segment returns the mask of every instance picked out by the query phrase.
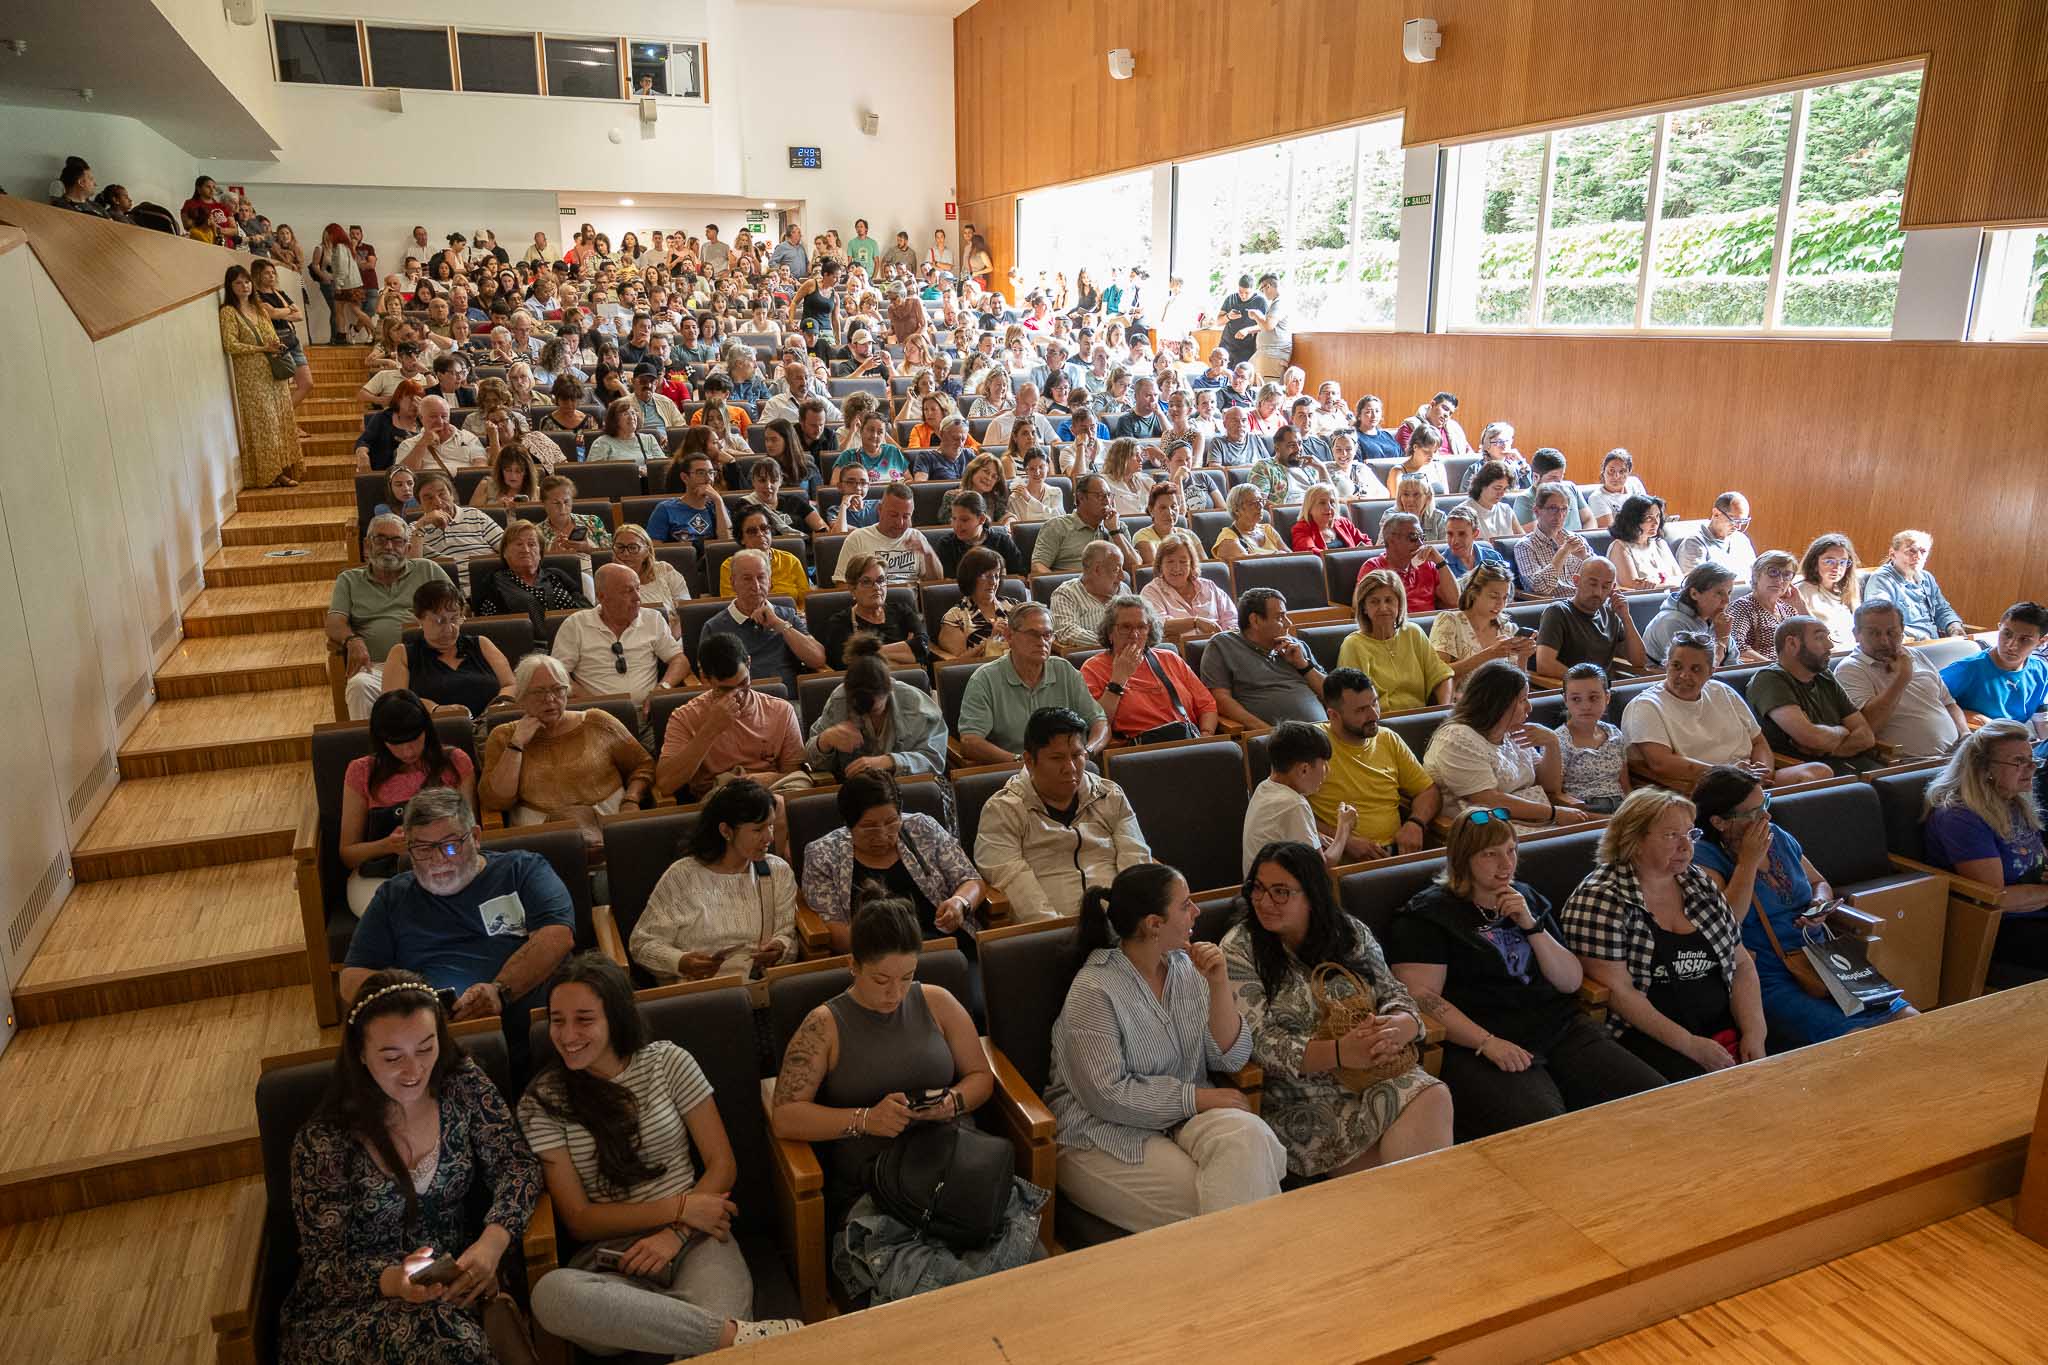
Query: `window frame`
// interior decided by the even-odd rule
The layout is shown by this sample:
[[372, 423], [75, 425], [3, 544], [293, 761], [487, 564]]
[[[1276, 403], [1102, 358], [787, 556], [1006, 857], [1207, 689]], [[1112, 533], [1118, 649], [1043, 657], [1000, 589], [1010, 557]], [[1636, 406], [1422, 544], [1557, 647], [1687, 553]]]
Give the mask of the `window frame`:
[[549, 68], [548, 45], [552, 40], [593, 46], [609, 43], [613, 53], [613, 74], [618, 94], [615, 99], [621, 103], [629, 100], [629, 62], [625, 53], [626, 39], [620, 36], [589, 33], [564, 33], [543, 29], [538, 34], [541, 85], [539, 98], [548, 99], [576, 99], [598, 102], [613, 102], [605, 97], [599, 96], [556, 94], [552, 92]]
[[[451, 24], [451, 49], [455, 57], [456, 93], [538, 98], [542, 92], [544, 77], [544, 63], [540, 32], [529, 29], [503, 29], [486, 26]], [[461, 41], [464, 36], [494, 39], [518, 38], [526, 40], [532, 62], [535, 87], [533, 92], [471, 90], [463, 83]]]
[[[267, 15], [271, 70], [274, 83], [290, 87], [337, 90], [360, 90], [376, 88], [368, 80], [367, 44], [363, 20], [328, 16], [271, 13]], [[278, 24], [313, 25], [328, 27], [348, 27], [355, 32], [358, 68], [358, 81], [351, 84], [322, 81], [294, 81], [283, 78], [277, 31]]]
[[[1785, 324], [1782, 316], [1799, 182], [1806, 155], [1810, 95], [1817, 90], [1885, 76], [1918, 73], [1925, 80], [1925, 60], [1911, 60], [1742, 91], [1718, 99], [1679, 101], [1636, 110], [1610, 112], [1602, 118], [1501, 133], [1448, 146], [1447, 183], [1460, 180], [1462, 159], [1494, 142], [1540, 134], [1546, 139], [1534, 250], [1529, 321], [1509, 324], [1487, 324], [1462, 320], [1455, 306], [1444, 308], [1439, 320], [1443, 332], [1468, 334], [1623, 335], [1678, 337], [1889, 339], [1893, 328], [1807, 327]], [[1763, 323], [1753, 327], [1700, 327], [1654, 324], [1649, 317], [1651, 295], [1657, 279], [1654, 270], [1655, 233], [1662, 219], [1661, 199], [1671, 146], [1670, 121], [1677, 113], [1787, 94], [1792, 97], [1791, 120], [1782, 170], [1771, 265], [1767, 280]], [[1654, 151], [1644, 221], [1634, 323], [1629, 325], [1545, 324], [1542, 319], [1558, 133], [1633, 120], [1653, 116]], [[1467, 241], [1439, 211], [1439, 226], [1445, 246], [1436, 259], [1437, 289], [1447, 301], [1456, 297], [1455, 272], [1460, 257], [1481, 247], [1477, 238]], [[1484, 183], [1467, 172], [1465, 177], [1477, 187]]]
[[[2038, 241], [2048, 237], [2048, 228], [2025, 227], [1986, 230], [1974, 282], [1974, 309], [1967, 339], [1974, 342], [2032, 345], [2048, 344], [2048, 327], [2028, 326], [2029, 306], [2028, 288]], [[2048, 282], [2044, 282], [2041, 293], [2048, 296]]]
[[396, 88], [419, 93], [461, 94], [458, 71], [459, 65], [452, 26], [412, 23], [362, 20], [357, 23], [365, 78], [365, 88], [382, 90], [392, 88], [392, 84], [377, 79], [370, 37], [371, 29], [441, 34], [448, 65], [449, 85], [445, 87], [423, 86], [400, 86]]

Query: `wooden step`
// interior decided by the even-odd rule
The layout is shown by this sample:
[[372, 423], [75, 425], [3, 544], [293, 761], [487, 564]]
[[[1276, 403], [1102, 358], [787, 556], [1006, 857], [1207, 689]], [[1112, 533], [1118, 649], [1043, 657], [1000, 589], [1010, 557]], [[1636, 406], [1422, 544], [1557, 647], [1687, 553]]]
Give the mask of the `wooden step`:
[[353, 510], [355, 505], [353, 483], [335, 479], [303, 479], [298, 487], [289, 489], [241, 490], [237, 495], [237, 509], [244, 512], [301, 510], [319, 510], [341, 508]]
[[327, 642], [323, 633], [308, 630], [184, 639], [153, 676], [159, 701], [327, 685]]
[[356, 515], [352, 505], [347, 507], [294, 509], [273, 511], [238, 511], [221, 523], [222, 546], [291, 545], [320, 540], [356, 540]]
[[301, 412], [298, 424], [311, 436], [324, 435], [338, 435], [356, 436], [363, 430], [360, 414], [321, 415]]
[[73, 849], [73, 865], [77, 882], [84, 883], [290, 855], [308, 779], [305, 763], [291, 763], [121, 781]]
[[334, 719], [330, 689], [323, 684], [267, 691], [158, 701], [146, 713], [122, 745], [117, 756], [121, 777], [130, 779], [307, 761], [310, 757], [310, 733], [313, 726]]
[[207, 588], [183, 611], [184, 632], [189, 639], [321, 628], [331, 597], [332, 584], [309, 580], [275, 585]]
[[36, 1365], [212, 1365], [216, 1350], [209, 1288], [229, 1258], [245, 1252], [232, 1248], [237, 1212], [245, 1198], [260, 1197], [261, 1178], [246, 1177], [166, 1195], [124, 1201], [22, 1223], [0, 1231], [0, 1343], [7, 1360]]
[[352, 461], [358, 432], [341, 433], [337, 432], [316, 432], [300, 442], [302, 454], [309, 458], [320, 457], [346, 457]]
[[315, 1021], [309, 987], [302, 985], [65, 1022], [21, 1032], [0, 1057], [0, 1223], [10, 1224], [257, 1174], [261, 1164], [255, 1125], [254, 1094], [262, 1057], [317, 1047], [338, 1037], [338, 1029], [323, 1033]]
[[298, 984], [306, 979], [304, 932], [296, 890], [296, 865], [290, 857], [82, 884], [68, 898], [12, 995], [18, 1022], [24, 1028]]
[[354, 566], [359, 554], [359, 541], [344, 541], [303, 542], [295, 545], [223, 547], [210, 556], [202, 567], [203, 579], [207, 587], [241, 587], [316, 580], [330, 585], [341, 571]]

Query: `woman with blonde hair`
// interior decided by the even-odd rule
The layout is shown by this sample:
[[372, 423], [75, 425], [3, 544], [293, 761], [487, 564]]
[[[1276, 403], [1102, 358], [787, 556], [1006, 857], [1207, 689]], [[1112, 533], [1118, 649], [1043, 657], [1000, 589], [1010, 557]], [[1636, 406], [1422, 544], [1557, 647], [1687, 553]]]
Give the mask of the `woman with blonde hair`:
[[1855, 546], [1845, 534], [1832, 532], [1822, 534], [1810, 543], [1801, 559], [1799, 577], [1794, 589], [1804, 612], [1827, 625], [1832, 651], [1855, 649], [1854, 614], [1861, 601]]
[[2048, 908], [2041, 812], [2035, 796], [2036, 768], [2031, 730], [2021, 722], [1994, 718], [1959, 742], [1942, 773], [1927, 789], [1923, 821], [1929, 862], [1975, 881], [2005, 889], [1999, 900], [2003, 912], [1992, 960], [2036, 976], [2048, 971], [2048, 919], [2038, 912]]
[[1360, 575], [1351, 600], [1357, 629], [1341, 643], [1339, 666], [1357, 669], [1371, 678], [1377, 690], [1383, 714], [1443, 704], [1451, 700], [1454, 678], [1451, 668], [1437, 655], [1419, 626], [1408, 619], [1406, 586], [1393, 570], [1377, 569]]
[[1290, 550], [1266, 516], [1264, 496], [1254, 484], [1246, 483], [1233, 486], [1227, 496], [1227, 506], [1233, 522], [1218, 533], [1213, 548], [1215, 557], [1227, 563], [1246, 557], [1285, 554]]
[[1458, 685], [1483, 664], [1496, 659], [1507, 659], [1524, 668], [1536, 645], [1535, 639], [1503, 614], [1512, 596], [1512, 578], [1507, 571], [1494, 563], [1480, 563], [1467, 576], [1461, 588], [1458, 607], [1437, 612], [1430, 633], [1431, 646], [1450, 667]]
[[1752, 592], [1735, 599], [1728, 608], [1733, 639], [1740, 648], [1742, 663], [1771, 663], [1777, 660], [1776, 630], [1780, 624], [1798, 614], [1794, 578], [1800, 562], [1788, 552], [1773, 549], [1757, 556], [1750, 570]]
[[1426, 543], [1443, 543], [1447, 538], [1447, 513], [1436, 506], [1436, 491], [1429, 479], [1422, 474], [1408, 473], [1401, 476], [1396, 485], [1396, 509], [1416, 516], [1422, 538]]
[[1102, 472], [1112, 506], [1120, 517], [1143, 518], [1146, 514], [1147, 497], [1153, 482], [1141, 474], [1141, 454], [1137, 442], [1130, 437], [1120, 437], [1111, 442], [1104, 457]]
[[1371, 542], [1338, 504], [1338, 492], [1330, 482], [1318, 482], [1307, 489], [1303, 496], [1301, 513], [1290, 532], [1290, 539], [1293, 550], [1320, 554], [1333, 550], [1365, 547]]
[[1009, 376], [999, 367], [992, 367], [985, 371], [974, 385], [976, 395], [967, 412], [969, 419], [992, 418], [1010, 411], [1014, 407]]
[[682, 575], [672, 564], [656, 556], [654, 543], [643, 528], [636, 524], [628, 523], [619, 527], [612, 539], [613, 561], [633, 570], [639, 582], [639, 599], [642, 605], [654, 608], [662, 613], [673, 633], [680, 639], [679, 605], [692, 599], [690, 589]]

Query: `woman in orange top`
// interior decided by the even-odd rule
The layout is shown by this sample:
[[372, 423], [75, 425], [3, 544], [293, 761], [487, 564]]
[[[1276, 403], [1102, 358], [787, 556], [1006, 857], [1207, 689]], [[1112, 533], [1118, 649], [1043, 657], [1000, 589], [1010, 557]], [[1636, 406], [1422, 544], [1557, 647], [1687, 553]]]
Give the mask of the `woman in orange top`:
[[[925, 396], [922, 405], [922, 420], [912, 428], [907, 444], [908, 448], [936, 447], [939, 443], [939, 433], [946, 419], [954, 414], [942, 396], [934, 394]], [[979, 446], [970, 433], [962, 437], [968, 449], [979, 450]]]

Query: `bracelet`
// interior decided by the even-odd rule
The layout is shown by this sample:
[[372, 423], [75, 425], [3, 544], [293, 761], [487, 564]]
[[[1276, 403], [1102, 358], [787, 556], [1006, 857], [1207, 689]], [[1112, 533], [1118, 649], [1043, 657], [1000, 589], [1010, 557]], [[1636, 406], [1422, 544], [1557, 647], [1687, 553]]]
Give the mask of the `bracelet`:
[[856, 1118], [859, 1136], [866, 1136], [866, 1123], [870, 1111], [869, 1107], [861, 1107], [857, 1112]]

